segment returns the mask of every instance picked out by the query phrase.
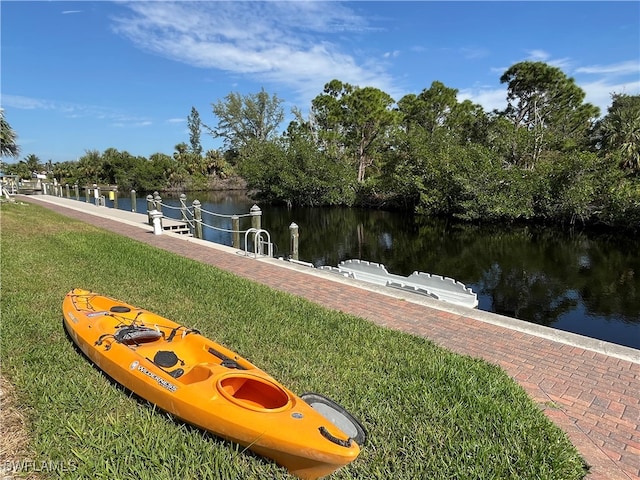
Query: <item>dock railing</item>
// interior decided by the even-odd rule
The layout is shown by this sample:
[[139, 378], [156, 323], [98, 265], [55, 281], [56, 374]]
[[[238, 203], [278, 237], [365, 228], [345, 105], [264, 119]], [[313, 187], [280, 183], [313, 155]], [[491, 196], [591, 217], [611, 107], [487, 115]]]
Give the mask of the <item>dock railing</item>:
[[[157, 191], [153, 195], [147, 195], [147, 211], [156, 210], [162, 213], [163, 218], [179, 219], [188, 225], [193, 236], [200, 239], [204, 238], [204, 230], [208, 229], [231, 234], [233, 248], [240, 248], [240, 239], [242, 234], [246, 235], [249, 231], [254, 230], [254, 237], [258, 236], [257, 230], [264, 232], [261, 226], [262, 211], [257, 205], [253, 205], [248, 213], [242, 214], [223, 214], [203, 209], [200, 201], [196, 199], [188, 206], [186, 194], [180, 194], [180, 206], [165, 204]], [[240, 224], [243, 218], [251, 218], [251, 227], [242, 230]], [[215, 225], [213, 220], [220, 220], [228, 226]], [[263, 251], [259, 251], [259, 255], [269, 255]], [[166, 211], [173, 211], [173, 215], [168, 215]], [[259, 238], [257, 243], [262, 243]]]
[[[153, 226], [152, 211], [157, 211], [161, 220], [174, 224], [179, 221], [185, 225], [183, 232], [176, 228], [170, 229], [177, 233], [188, 233], [199, 239], [205, 239], [205, 229], [231, 234], [232, 247], [239, 249], [243, 248], [245, 255], [273, 257], [274, 248], [269, 233], [262, 226], [262, 211], [256, 204], [251, 207], [249, 213], [231, 214], [223, 214], [203, 209], [200, 201], [196, 199], [188, 204], [186, 194], [181, 194], [179, 200], [180, 205], [176, 206], [164, 202], [158, 191], [146, 197], [146, 210], [149, 224]], [[83, 186], [53, 183], [43, 183], [43, 194], [61, 197], [74, 198], [80, 202], [83, 195], [85, 203], [93, 203], [97, 206], [106, 207], [111, 203], [114, 209], [118, 209], [118, 185], [100, 185], [96, 184]], [[131, 190], [131, 211], [136, 212], [137, 197], [135, 190]], [[242, 223], [247, 228], [241, 228]], [[80, 194], [84, 189], [84, 195]]]

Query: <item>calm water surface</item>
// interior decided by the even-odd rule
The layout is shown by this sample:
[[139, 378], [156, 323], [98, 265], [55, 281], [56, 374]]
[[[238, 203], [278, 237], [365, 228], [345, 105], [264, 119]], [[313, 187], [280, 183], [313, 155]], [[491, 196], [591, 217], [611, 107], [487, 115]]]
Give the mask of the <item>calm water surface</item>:
[[[480, 309], [635, 348], [640, 348], [640, 257], [638, 240], [630, 235], [599, 234], [540, 227], [483, 227], [455, 224], [402, 213], [340, 208], [291, 208], [263, 206], [262, 227], [270, 233], [276, 256], [288, 256], [290, 252], [289, 227], [293, 221], [299, 226], [299, 258], [316, 266], [333, 265], [348, 259], [360, 259], [384, 264], [389, 272], [404, 275], [419, 271], [448, 276], [464, 283], [478, 293]], [[214, 192], [206, 194], [189, 194], [188, 204], [198, 197], [204, 210], [228, 215], [248, 213], [254, 202], [239, 192]], [[231, 246], [231, 233], [204, 228], [205, 239]], [[230, 220], [206, 214], [202, 216], [206, 223], [225, 229], [231, 229]], [[130, 209], [130, 201], [123, 196], [119, 201], [119, 209]], [[145, 199], [138, 199], [138, 211], [146, 212]], [[178, 198], [164, 198], [163, 203], [179, 205]], [[242, 218], [241, 229], [250, 228], [249, 218]], [[165, 215], [179, 217], [179, 211], [165, 210]]]

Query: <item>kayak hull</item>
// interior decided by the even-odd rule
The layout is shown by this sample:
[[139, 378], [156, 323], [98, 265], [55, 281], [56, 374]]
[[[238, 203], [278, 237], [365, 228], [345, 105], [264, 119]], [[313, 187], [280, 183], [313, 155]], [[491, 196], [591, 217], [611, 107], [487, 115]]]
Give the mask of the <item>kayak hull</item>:
[[227, 348], [203, 336], [198, 332], [148, 311], [86, 290], [74, 289], [66, 295], [63, 304], [64, 325], [73, 341], [91, 361], [109, 376], [131, 391], [184, 421], [248, 448], [258, 454], [273, 460], [299, 478], [308, 479], [321, 478], [352, 462], [359, 454], [360, 446], [344, 432], [311, 406], [268, 374]]

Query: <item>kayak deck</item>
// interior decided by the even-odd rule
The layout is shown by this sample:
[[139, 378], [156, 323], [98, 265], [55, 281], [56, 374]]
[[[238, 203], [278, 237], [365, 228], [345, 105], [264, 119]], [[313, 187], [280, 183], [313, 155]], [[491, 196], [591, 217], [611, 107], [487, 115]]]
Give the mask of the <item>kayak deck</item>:
[[227, 348], [201, 335], [198, 331], [176, 323], [151, 312], [84, 290], [76, 289], [67, 294], [63, 303], [65, 326], [72, 339], [97, 366], [123, 386], [181, 419], [229, 440], [248, 447], [259, 454], [271, 458], [300, 478], [318, 478], [329, 474], [354, 460], [361, 451], [358, 443], [324, 415], [249, 361]]

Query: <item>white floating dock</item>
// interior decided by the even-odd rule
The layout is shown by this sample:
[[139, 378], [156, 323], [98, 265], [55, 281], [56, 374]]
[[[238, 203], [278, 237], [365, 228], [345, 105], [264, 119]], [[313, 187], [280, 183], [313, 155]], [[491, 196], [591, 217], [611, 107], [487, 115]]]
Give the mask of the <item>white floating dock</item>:
[[347, 260], [340, 263], [338, 267], [324, 266], [319, 268], [347, 277], [378, 285], [401, 289], [428, 296], [435, 299], [470, 308], [477, 308], [478, 304], [477, 294], [460, 282], [448, 277], [415, 271], [410, 276], [406, 277], [389, 273], [384, 265], [361, 260]]

